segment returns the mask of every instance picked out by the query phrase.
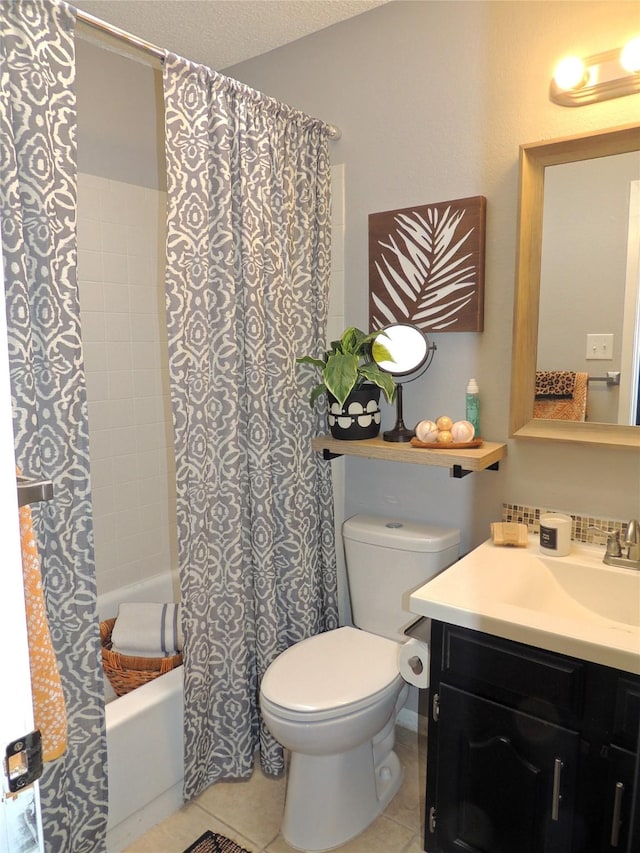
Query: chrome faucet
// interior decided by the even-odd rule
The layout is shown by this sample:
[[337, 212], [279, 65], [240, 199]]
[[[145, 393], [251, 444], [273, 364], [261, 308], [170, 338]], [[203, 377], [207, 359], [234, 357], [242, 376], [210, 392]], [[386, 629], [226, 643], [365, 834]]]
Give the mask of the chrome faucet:
[[640, 521], [632, 519], [628, 523], [621, 543], [619, 531], [606, 531], [607, 543], [603, 562], [608, 565], [627, 568], [640, 569]]

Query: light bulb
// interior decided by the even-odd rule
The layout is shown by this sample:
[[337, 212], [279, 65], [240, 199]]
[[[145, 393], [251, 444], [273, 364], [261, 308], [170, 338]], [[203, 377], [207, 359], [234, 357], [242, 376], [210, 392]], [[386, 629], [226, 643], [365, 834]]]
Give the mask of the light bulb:
[[559, 89], [568, 90], [579, 88], [586, 82], [586, 71], [584, 62], [580, 59], [576, 57], [569, 57], [560, 61], [556, 67], [554, 74], [554, 79]]
[[620, 56], [620, 63], [624, 69], [632, 73], [640, 71], [640, 37], [636, 37], [626, 44], [622, 50]]

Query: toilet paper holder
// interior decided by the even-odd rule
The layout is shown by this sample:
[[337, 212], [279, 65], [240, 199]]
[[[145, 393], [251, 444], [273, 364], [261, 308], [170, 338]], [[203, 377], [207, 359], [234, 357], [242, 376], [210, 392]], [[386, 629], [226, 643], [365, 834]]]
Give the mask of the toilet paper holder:
[[404, 634], [409, 637], [428, 643], [430, 640], [430, 636], [431, 620], [426, 617], [419, 617], [416, 621], [412, 623], [404, 630]]
[[421, 617], [405, 629], [404, 633], [408, 640], [401, 646], [398, 653], [398, 660], [400, 673], [408, 683], [422, 689], [427, 688], [429, 683], [429, 666], [428, 649], [430, 637], [431, 621], [425, 617]]

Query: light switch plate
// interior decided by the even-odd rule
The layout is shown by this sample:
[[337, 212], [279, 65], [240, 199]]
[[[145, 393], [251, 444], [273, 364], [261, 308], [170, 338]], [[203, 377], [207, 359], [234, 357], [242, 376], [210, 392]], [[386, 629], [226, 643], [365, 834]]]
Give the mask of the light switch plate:
[[590, 360], [611, 360], [613, 357], [614, 334], [587, 334], [587, 342], [585, 359]]

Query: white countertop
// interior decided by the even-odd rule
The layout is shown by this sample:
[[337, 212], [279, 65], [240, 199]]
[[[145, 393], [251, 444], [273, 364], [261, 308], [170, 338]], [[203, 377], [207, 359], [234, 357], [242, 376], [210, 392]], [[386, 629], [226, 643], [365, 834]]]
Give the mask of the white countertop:
[[527, 548], [497, 547], [489, 540], [410, 595], [410, 610], [416, 614], [634, 673], [640, 674], [640, 570], [609, 567], [602, 563], [604, 547], [572, 542], [572, 552], [566, 557], [548, 557], [540, 552], [537, 536], [529, 536]]

